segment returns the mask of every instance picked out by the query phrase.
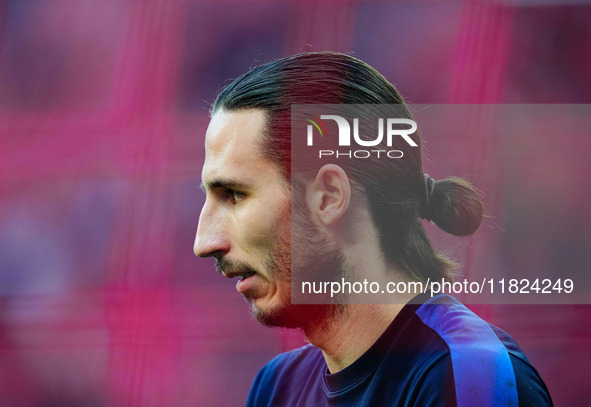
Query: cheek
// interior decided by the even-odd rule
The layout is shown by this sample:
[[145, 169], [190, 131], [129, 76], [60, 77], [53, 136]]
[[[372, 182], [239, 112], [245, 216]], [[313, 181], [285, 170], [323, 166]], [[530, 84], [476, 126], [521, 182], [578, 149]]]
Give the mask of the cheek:
[[274, 205], [268, 205], [250, 208], [245, 213], [240, 224], [241, 233], [244, 238], [245, 248], [248, 252], [260, 253], [265, 252], [266, 255], [277, 243], [278, 234], [286, 229], [289, 234], [290, 223], [289, 208], [286, 212], [280, 208], [278, 203]]

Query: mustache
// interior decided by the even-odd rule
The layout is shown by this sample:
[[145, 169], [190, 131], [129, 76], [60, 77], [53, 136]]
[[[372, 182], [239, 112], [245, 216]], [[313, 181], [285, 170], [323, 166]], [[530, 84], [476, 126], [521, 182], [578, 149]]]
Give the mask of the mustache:
[[215, 264], [216, 269], [218, 273], [225, 276], [228, 272], [256, 272], [248, 263], [244, 262], [235, 262], [225, 258], [220, 259], [216, 259]]

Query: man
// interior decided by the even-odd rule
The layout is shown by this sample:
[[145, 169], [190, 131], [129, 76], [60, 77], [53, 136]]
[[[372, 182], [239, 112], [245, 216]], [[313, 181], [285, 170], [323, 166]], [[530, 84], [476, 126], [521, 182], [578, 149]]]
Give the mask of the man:
[[339, 53], [302, 53], [251, 69], [221, 91], [214, 104], [205, 142], [206, 156], [202, 176], [207, 201], [202, 209], [194, 249], [196, 256], [215, 258], [218, 271], [228, 278], [238, 277], [236, 288], [250, 303], [253, 316], [264, 325], [302, 329], [311, 345], [278, 356], [260, 371], [252, 387], [247, 404], [254, 406], [444, 406], [552, 405], [544, 383], [513, 340], [501, 330], [483, 321], [450, 296], [398, 294], [387, 304], [348, 303], [347, 299], [321, 304], [292, 304], [292, 279], [324, 273], [334, 279], [369, 277], [374, 281], [426, 282], [430, 279], [450, 279], [454, 263], [434, 251], [419, 218], [435, 222], [441, 229], [456, 235], [468, 235], [478, 228], [483, 212], [481, 201], [470, 184], [456, 177], [435, 181], [423, 172], [420, 135], [411, 136], [417, 147], [409, 148], [407, 139], [396, 137], [388, 147], [404, 152], [401, 159], [374, 157], [364, 160], [312, 160], [302, 165], [293, 154], [296, 148], [291, 139], [292, 104], [369, 105], [400, 105], [404, 117], [412, 118], [401, 96], [383, 76], [362, 61]]

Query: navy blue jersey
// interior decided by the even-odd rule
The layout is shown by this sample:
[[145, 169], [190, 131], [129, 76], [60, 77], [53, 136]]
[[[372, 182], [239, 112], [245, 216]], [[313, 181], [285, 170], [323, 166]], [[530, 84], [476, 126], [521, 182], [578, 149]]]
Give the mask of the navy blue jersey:
[[280, 355], [267, 364], [257, 375], [248, 398], [247, 406], [462, 406], [551, 406], [552, 402], [545, 384], [512, 338], [500, 329], [484, 321], [451, 296], [438, 295], [421, 304], [407, 304], [373, 346], [351, 365], [334, 374], [329, 374], [321, 350], [311, 344]]

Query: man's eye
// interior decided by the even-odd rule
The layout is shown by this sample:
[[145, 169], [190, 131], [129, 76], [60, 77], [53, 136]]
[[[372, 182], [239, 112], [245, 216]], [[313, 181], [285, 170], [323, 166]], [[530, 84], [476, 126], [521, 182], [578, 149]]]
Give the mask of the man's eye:
[[241, 193], [233, 190], [227, 190], [227, 195], [230, 201], [234, 204], [238, 203], [240, 201], [244, 198], [244, 194]]

